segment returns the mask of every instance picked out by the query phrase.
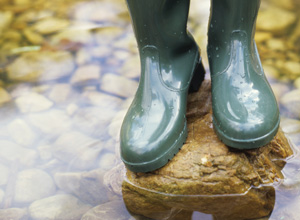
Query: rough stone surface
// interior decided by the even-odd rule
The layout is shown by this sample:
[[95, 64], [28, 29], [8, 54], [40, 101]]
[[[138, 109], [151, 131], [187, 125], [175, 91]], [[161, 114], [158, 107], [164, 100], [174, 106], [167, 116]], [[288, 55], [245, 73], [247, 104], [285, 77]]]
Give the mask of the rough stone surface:
[[190, 96], [188, 106], [188, 122], [189, 134], [186, 143], [175, 157], [164, 167], [150, 173], [134, 173], [127, 170], [127, 180], [123, 182], [123, 197], [129, 210], [135, 213], [156, 219], [164, 219], [171, 210], [191, 210], [209, 213], [222, 219], [249, 219], [267, 216], [273, 208], [275, 199], [275, 192], [273, 186], [267, 186], [259, 188], [250, 188], [262, 184], [271, 184], [284, 177], [280, 171], [285, 163], [284, 159], [289, 157], [293, 152], [281, 130], [272, 141], [262, 148], [244, 151], [236, 151], [228, 147], [219, 141], [213, 130], [210, 99], [210, 82], [205, 80], [199, 92]]
[[68, 193], [71, 193], [77, 197], [84, 202], [95, 206], [103, 203], [108, 202], [107, 192], [103, 183], [104, 170], [99, 169], [88, 172], [76, 173], [77, 172], [71, 173], [56, 173], [54, 177], [57, 186], [62, 190]]
[[47, 197], [54, 194], [54, 193], [56, 189], [54, 182], [49, 174], [39, 169], [31, 169], [29, 170], [25, 170], [18, 173], [16, 182], [15, 191], [14, 201], [18, 203], [27, 203]]
[[82, 215], [88, 211], [91, 207], [83, 203], [75, 197], [70, 195], [56, 195], [44, 199], [38, 200], [32, 203], [29, 207], [29, 211], [30, 215], [33, 220], [57, 220], [61, 219], [62, 220], [66, 219], [73, 220], [80, 220]]
[[0, 219], [3, 220], [28, 220], [29, 218], [28, 212], [27, 209], [15, 208], [10, 208], [8, 209], [0, 209]]
[[62, 51], [39, 51], [33, 52], [24, 53], [13, 62], [7, 67], [8, 77], [10, 80], [23, 81], [37, 81], [35, 80], [44, 81], [53, 80], [61, 78], [71, 74], [75, 66], [72, 55], [68, 52]]

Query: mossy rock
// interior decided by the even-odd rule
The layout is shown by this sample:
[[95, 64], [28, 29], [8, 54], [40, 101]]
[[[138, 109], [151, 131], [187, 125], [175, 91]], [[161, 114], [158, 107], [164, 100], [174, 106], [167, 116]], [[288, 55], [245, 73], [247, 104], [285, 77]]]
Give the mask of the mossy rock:
[[228, 147], [219, 140], [214, 132], [212, 123], [211, 104], [210, 81], [204, 81], [199, 92], [189, 96], [187, 117], [189, 132], [187, 141], [177, 155], [165, 166], [155, 171], [148, 173], [135, 173], [128, 170], [122, 188], [124, 200], [129, 211], [154, 219], [190, 219], [193, 211], [211, 214], [218, 219], [250, 219], [268, 216], [274, 207], [275, 199], [275, 191], [273, 186], [283, 178], [281, 171], [285, 164], [287, 158], [294, 153], [281, 130], [270, 143], [258, 149], [239, 151]]

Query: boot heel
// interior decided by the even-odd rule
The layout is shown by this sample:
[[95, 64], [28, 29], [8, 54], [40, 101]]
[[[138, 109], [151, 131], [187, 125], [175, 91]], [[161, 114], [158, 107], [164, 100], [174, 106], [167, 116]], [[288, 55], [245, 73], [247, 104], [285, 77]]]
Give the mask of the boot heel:
[[205, 74], [205, 70], [202, 61], [201, 57], [194, 71], [193, 76], [190, 83], [189, 91], [187, 92], [192, 93], [193, 93], [198, 91], [200, 87], [202, 82], [203, 82]]

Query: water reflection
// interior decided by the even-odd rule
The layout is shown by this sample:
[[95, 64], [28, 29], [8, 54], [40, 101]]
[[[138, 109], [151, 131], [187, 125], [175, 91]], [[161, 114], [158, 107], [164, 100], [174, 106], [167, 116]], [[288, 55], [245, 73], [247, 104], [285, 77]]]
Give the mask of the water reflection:
[[[129, 23], [129, 18], [124, 0], [34, 0], [1, 0], [0, 5], [0, 187], [0, 219], [31, 219], [35, 220], [52, 219], [121, 219], [128, 220], [149, 218], [133, 213], [129, 213], [124, 204], [122, 194], [122, 183], [125, 175], [119, 157], [119, 128], [137, 87], [139, 75], [139, 61], [135, 39]], [[256, 39], [263, 64], [280, 104], [282, 117], [282, 127], [298, 149], [300, 145], [299, 106], [299, 76], [299, 1], [288, 0], [284, 1], [270, 0], [263, 1]], [[259, 194], [264, 198], [269, 197], [268, 203], [257, 208], [267, 214], [274, 208], [269, 219], [298, 219], [298, 208], [300, 204], [299, 156], [289, 159], [283, 171], [285, 180], [277, 186], [266, 186], [266, 194]], [[223, 210], [208, 197], [206, 206], [197, 207], [198, 197], [177, 197], [174, 203], [166, 197], [158, 197], [159, 202], [168, 202], [167, 206], [158, 205], [153, 206], [152, 213], [165, 217], [174, 215], [181, 219], [212, 219], [212, 216], [191, 211], [196, 210], [209, 213], [208, 209], [213, 207], [214, 219], [224, 219], [226, 214], [218, 215]], [[209, 0], [192, 1], [189, 26], [202, 50], [204, 63], [208, 67], [205, 49], [207, 24], [209, 9]], [[227, 215], [235, 210], [230, 206], [226, 207], [228, 200], [224, 197], [219, 200], [227, 209]], [[241, 197], [236, 196], [235, 202], [247, 202]], [[135, 198], [131, 205], [144, 205]], [[253, 203], [253, 208], [260, 204]], [[261, 189], [253, 189], [255, 193]], [[185, 198], [191, 201], [185, 203]]]

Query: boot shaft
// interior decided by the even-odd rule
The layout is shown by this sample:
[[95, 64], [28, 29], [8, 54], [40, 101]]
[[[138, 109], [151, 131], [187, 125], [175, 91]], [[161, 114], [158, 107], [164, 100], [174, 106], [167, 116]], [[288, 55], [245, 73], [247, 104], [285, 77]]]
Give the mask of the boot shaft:
[[211, 0], [211, 12], [209, 24], [209, 34], [212, 34], [216, 40], [221, 40], [228, 36], [234, 31], [242, 31], [246, 32], [250, 39], [254, 37], [256, 19], [260, 4], [260, 0]]
[[128, 8], [131, 16], [133, 27], [137, 41], [139, 49], [140, 49], [146, 46], [154, 46], [160, 49], [166, 48], [167, 49], [175, 49], [176, 45], [191, 44], [192, 42], [189, 36], [188, 36], [186, 28], [189, 10], [190, 0], [180, 0], [176, 1], [172, 0], [127, 0]]

